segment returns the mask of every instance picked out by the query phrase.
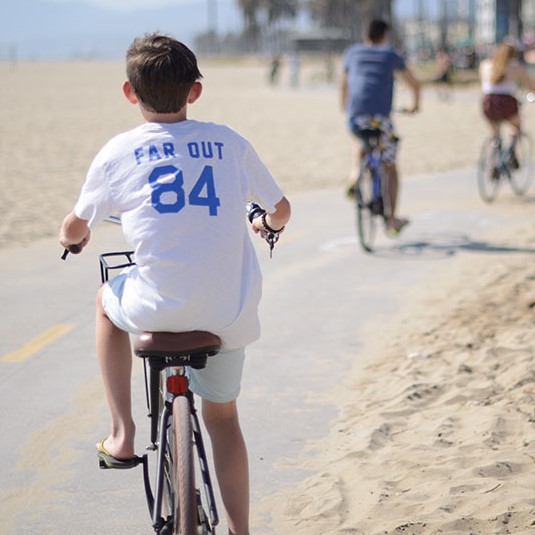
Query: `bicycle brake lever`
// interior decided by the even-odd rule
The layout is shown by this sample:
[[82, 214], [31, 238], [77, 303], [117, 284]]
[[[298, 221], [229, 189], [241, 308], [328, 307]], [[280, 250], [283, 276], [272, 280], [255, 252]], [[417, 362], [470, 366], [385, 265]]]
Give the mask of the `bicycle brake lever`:
[[268, 233], [265, 239], [268, 242], [270, 251], [270, 259], [272, 258], [272, 254], [274, 247], [277, 242], [279, 238], [279, 234], [272, 233]]

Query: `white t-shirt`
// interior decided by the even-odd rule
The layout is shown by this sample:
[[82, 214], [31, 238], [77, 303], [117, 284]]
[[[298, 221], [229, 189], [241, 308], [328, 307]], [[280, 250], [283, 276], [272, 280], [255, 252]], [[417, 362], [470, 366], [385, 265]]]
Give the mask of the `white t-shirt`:
[[113, 138], [101, 150], [93, 160], [75, 210], [77, 216], [88, 221], [91, 228], [111, 214], [120, 212], [125, 237], [135, 251], [136, 266], [130, 270], [125, 284], [122, 305], [127, 316], [140, 330], [177, 332], [195, 330], [207, 330], [219, 335], [226, 349], [242, 347], [259, 337], [258, 306], [261, 294], [261, 274], [249, 233], [245, 213], [246, 202], [255, 201], [270, 213], [283, 197], [281, 190], [248, 141], [227, 126], [188, 120], [177, 123], [147, 123]]

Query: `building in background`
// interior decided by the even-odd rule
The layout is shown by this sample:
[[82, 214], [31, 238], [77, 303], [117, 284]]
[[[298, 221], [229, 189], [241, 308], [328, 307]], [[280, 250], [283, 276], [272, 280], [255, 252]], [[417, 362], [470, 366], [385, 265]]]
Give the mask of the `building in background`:
[[520, 40], [523, 38], [523, 27], [522, 0], [477, 0], [476, 9], [476, 44], [481, 48], [487, 48], [492, 46], [496, 43], [502, 41], [505, 37], [510, 36]]

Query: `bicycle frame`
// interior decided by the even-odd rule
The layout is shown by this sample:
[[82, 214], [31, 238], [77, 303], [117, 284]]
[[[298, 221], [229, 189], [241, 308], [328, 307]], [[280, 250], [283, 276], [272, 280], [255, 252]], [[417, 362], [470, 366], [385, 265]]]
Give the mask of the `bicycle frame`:
[[[197, 412], [187, 378], [184, 373], [184, 366], [177, 366], [172, 358], [150, 357], [144, 357], [145, 385], [148, 390], [148, 396], [147, 400], [149, 411], [148, 415], [151, 421], [151, 437], [148, 449], [158, 451], [155, 492], [153, 496], [150, 480], [147, 475], [144, 479], [146, 496], [153, 527], [158, 534], [168, 521], [162, 515], [163, 496], [165, 477], [164, 469], [165, 463], [165, 455], [168, 445], [167, 433], [169, 428], [172, 415], [173, 400], [178, 396], [185, 396], [188, 400], [193, 431], [193, 436], [199, 462], [200, 471], [208, 504], [211, 525], [213, 534], [219, 521], [203, 438]], [[162, 394], [160, 386], [162, 372], [165, 372], [166, 384], [165, 401], [160, 415], [159, 407]], [[147, 364], [149, 369], [149, 379], [147, 382]], [[180, 377], [182, 381], [172, 381], [176, 377]]]
[[[197, 455], [209, 512], [210, 532], [215, 535], [215, 528], [218, 524], [219, 520], [211, 478], [199, 420], [195, 406], [193, 394], [189, 389], [189, 383], [185, 373], [184, 358], [143, 355], [145, 389], [148, 413], [150, 420], [150, 443], [146, 449], [157, 452], [156, 483], [153, 491], [150, 479], [147, 454], [142, 455], [140, 461], [143, 466], [143, 478], [147, 504], [155, 533], [164, 534], [171, 517], [163, 518], [162, 513], [165, 477], [165, 457], [168, 446], [168, 430], [171, 424], [173, 401], [178, 396], [185, 396], [188, 401], [193, 433], [193, 440]], [[134, 264], [132, 250], [103, 254], [99, 256], [101, 279], [104, 284], [109, 280], [110, 271], [125, 268]], [[118, 256], [124, 257], [127, 261], [111, 266], [105, 259]], [[165, 391], [161, 389], [162, 378], [165, 378]]]
[[364, 157], [364, 166], [370, 169], [372, 176], [372, 201], [371, 210], [374, 215], [379, 215], [385, 218], [383, 188], [381, 171], [382, 173], [382, 153], [378, 145], [378, 141], [377, 137], [370, 136], [367, 140]]
[[513, 154], [517, 139], [515, 136], [512, 137], [510, 143], [504, 148], [504, 139], [501, 131], [495, 138], [498, 150], [498, 162], [496, 166], [500, 173], [500, 176], [504, 175], [510, 179], [511, 175], [510, 159]]

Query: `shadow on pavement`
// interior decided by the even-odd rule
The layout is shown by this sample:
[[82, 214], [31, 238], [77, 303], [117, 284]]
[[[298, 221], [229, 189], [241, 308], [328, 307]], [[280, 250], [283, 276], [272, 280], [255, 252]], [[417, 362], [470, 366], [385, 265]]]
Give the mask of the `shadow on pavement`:
[[402, 256], [413, 258], [420, 257], [427, 259], [432, 259], [450, 257], [460, 252], [507, 254], [519, 253], [528, 254], [535, 254], [535, 247], [511, 246], [500, 244], [493, 244], [485, 241], [473, 240], [466, 234], [450, 233], [434, 233], [414, 238], [412, 240], [386, 246], [377, 247], [373, 254], [380, 257], [389, 258], [398, 258]]

